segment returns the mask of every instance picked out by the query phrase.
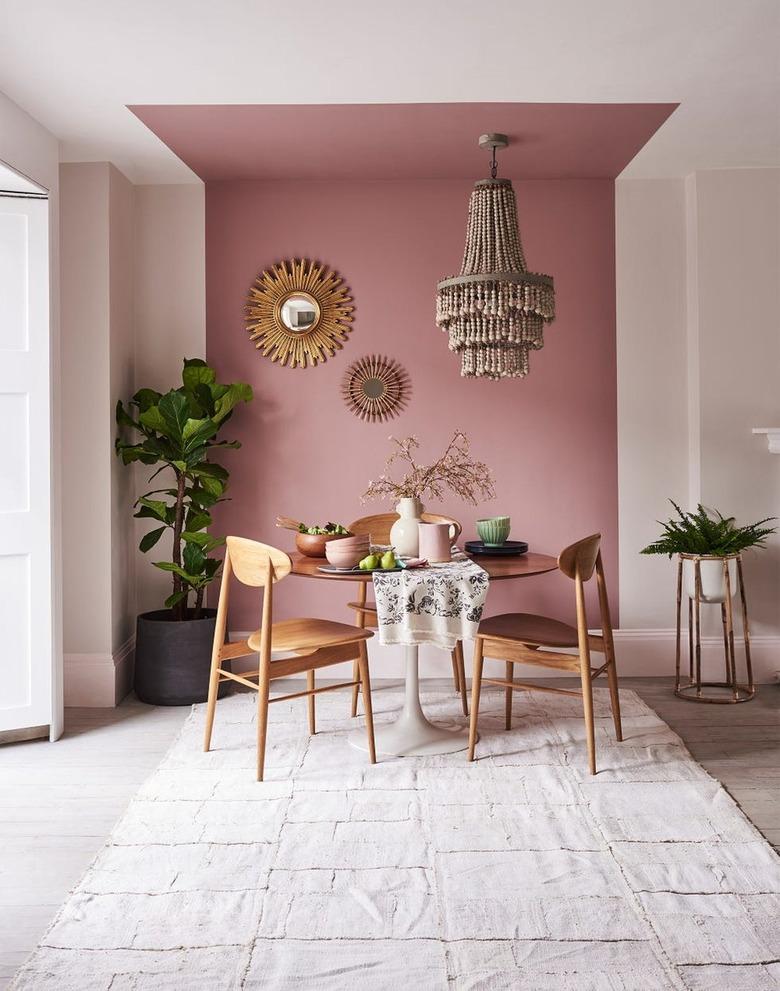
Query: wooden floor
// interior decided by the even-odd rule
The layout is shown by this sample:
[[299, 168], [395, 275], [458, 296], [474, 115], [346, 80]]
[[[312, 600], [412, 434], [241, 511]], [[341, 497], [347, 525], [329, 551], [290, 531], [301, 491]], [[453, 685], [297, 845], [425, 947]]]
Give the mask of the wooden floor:
[[[175, 737], [189, 710], [185, 708], [154, 708], [129, 699], [115, 710], [66, 709], [66, 733], [55, 746], [43, 741], [13, 744], [0, 748], [0, 989], [5, 988], [14, 972], [39, 941], [57, 909], [99, 850], [143, 780], [155, 768]], [[752, 703], [722, 706], [697, 705], [675, 698], [668, 679], [621, 679], [622, 687], [634, 689], [683, 738], [695, 758], [728, 789], [747, 815], [775, 847], [780, 847], [780, 686], [763, 686]], [[373, 687], [379, 691], [386, 682], [377, 681]]]

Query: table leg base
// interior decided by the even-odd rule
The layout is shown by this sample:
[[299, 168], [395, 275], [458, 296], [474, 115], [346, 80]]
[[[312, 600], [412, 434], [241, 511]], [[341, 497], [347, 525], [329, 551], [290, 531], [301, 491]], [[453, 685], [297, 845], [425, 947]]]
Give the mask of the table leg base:
[[[433, 724], [426, 719], [410, 718], [405, 713], [394, 723], [375, 723], [375, 744], [377, 756], [427, 756], [453, 753], [466, 750], [468, 743], [468, 730], [454, 723]], [[368, 749], [366, 729], [363, 727], [350, 733], [348, 737], [349, 745], [366, 753]]]
[[[422, 710], [419, 692], [418, 649], [417, 645], [405, 645], [406, 673], [404, 687], [404, 705], [396, 720], [391, 723], [375, 723], [375, 748], [378, 756], [426, 756], [446, 754], [465, 750], [468, 745], [468, 730], [452, 720], [436, 724], [429, 721]], [[367, 731], [363, 728], [348, 735], [350, 745], [362, 751], [368, 751]]]

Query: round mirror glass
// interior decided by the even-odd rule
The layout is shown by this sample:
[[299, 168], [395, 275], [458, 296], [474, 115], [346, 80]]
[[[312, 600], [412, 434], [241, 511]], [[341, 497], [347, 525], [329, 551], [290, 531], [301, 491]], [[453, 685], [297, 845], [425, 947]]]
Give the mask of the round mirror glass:
[[362, 389], [365, 396], [370, 399], [377, 399], [382, 397], [386, 391], [386, 385], [381, 379], [374, 377], [366, 379], [362, 385]]
[[318, 303], [309, 295], [302, 293], [296, 293], [289, 296], [283, 303], [280, 310], [281, 321], [288, 330], [298, 333], [304, 333], [312, 329], [319, 322], [320, 310]]

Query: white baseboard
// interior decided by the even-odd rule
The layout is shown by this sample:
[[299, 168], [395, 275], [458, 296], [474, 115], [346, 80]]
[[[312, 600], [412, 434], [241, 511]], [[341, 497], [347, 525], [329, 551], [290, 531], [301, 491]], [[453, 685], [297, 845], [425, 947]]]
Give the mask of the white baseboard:
[[[659, 630], [626, 629], [613, 632], [620, 674], [628, 676], [673, 676], [675, 672], [676, 634], [675, 629]], [[780, 669], [780, 636], [752, 636], [750, 640], [752, 664], [755, 682], [761, 684], [775, 683]], [[722, 680], [724, 676], [724, 649], [722, 637], [718, 636], [702, 637], [702, 673], [705, 680]], [[745, 679], [744, 639], [736, 636], [735, 643], [738, 679]], [[684, 673], [688, 670], [687, 635], [683, 629], [681, 653], [681, 667]]]
[[69, 706], [94, 707], [115, 707], [132, 689], [135, 637], [132, 636], [113, 653], [65, 653], [64, 658], [64, 705]]
[[[675, 652], [676, 634], [674, 629], [626, 629], [614, 631], [614, 636], [619, 674], [623, 676], [673, 676], [675, 671]], [[760, 684], [775, 683], [780, 669], [780, 636], [752, 636], [751, 641], [751, 655], [755, 681]], [[368, 645], [372, 676], [376, 678], [402, 678], [404, 674], [404, 648], [400, 646], [381, 647], [375, 637]], [[422, 678], [450, 677], [452, 672], [449, 652], [423, 644], [420, 649], [420, 672]], [[702, 637], [702, 669], [705, 680], [721, 680], [723, 676], [723, 640], [718, 637]], [[531, 666], [518, 667], [518, 676], [533, 677], [566, 677], [567, 673]], [[349, 663], [327, 668], [327, 678], [347, 677], [352, 673]], [[744, 644], [742, 638], [735, 638], [738, 676], [744, 673]], [[252, 669], [254, 662], [251, 657], [233, 662], [235, 671]], [[470, 675], [470, 661], [473, 650], [473, 641], [465, 641], [466, 674]], [[687, 671], [687, 641], [683, 635], [682, 669]], [[229, 634], [232, 641], [246, 638], [249, 633], [238, 631]]]

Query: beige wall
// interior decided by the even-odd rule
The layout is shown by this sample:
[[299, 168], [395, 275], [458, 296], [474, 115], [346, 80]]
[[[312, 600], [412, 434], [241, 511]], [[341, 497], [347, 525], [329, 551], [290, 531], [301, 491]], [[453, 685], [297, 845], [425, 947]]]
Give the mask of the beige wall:
[[[647, 632], [646, 641], [658, 639], [658, 674], [669, 670], [674, 653], [669, 632], [674, 624], [674, 565], [665, 559], [641, 557], [637, 552], [658, 530], [655, 520], [669, 516], [668, 496], [692, 507], [698, 501], [736, 516], [743, 523], [780, 512], [780, 458], [768, 454], [765, 439], [752, 436], [751, 427], [780, 424], [777, 378], [780, 355], [780, 169], [745, 169], [695, 173], [684, 180], [617, 180], [618, 383], [621, 625], [627, 638], [631, 629]], [[775, 536], [765, 551], [746, 554], [745, 573], [759, 663], [764, 681], [772, 678], [780, 645], [780, 540]], [[719, 617], [710, 617], [704, 630], [717, 640]]]
[[616, 242], [619, 516], [620, 605], [622, 628], [636, 629], [668, 628], [674, 602], [673, 567], [666, 558], [640, 557], [639, 552], [657, 533], [656, 519], [664, 518], [671, 508], [667, 499], [688, 501], [686, 342], [686, 253], [683, 180], [619, 180], [616, 184]]
[[[696, 226], [688, 235], [697, 247], [700, 441], [699, 466], [702, 503], [734, 514], [744, 523], [780, 513], [780, 457], [768, 453], [765, 438], [751, 435], [753, 426], [780, 426], [780, 169], [746, 169], [695, 173]], [[745, 576], [750, 598], [752, 629], [756, 634], [780, 635], [780, 538], [774, 536], [765, 551], [745, 555]]]
[[[109, 411], [113, 411], [118, 397], [126, 397], [134, 391], [135, 361], [134, 298], [134, 187], [120, 171], [109, 166], [109, 298], [110, 380]], [[133, 504], [135, 499], [132, 470], [123, 465], [111, 448], [110, 455], [111, 479], [111, 547], [112, 653], [120, 651], [135, 634], [136, 598]], [[112, 441], [115, 433], [113, 417], [110, 418]]]
[[[179, 386], [183, 357], [205, 357], [205, 187], [201, 185], [160, 185], [135, 187], [135, 289], [134, 293], [136, 356], [135, 388], [148, 387], [163, 391]], [[137, 600], [139, 612], [162, 608], [170, 589], [169, 576], [154, 568], [150, 562], [166, 558], [171, 541], [163, 539], [146, 556], [136, 551]], [[145, 490], [150, 471], [139, 464], [136, 468], [136, 489], [139, 494]], [[135, 533], [135, 545], [149, 528], [145, 521], [139, 521]]]
[[69, 704], [111, 705], [129, 690], [136, 613], [161, 606], [169, 591], [168, 577], [150, 564], [168, 554], [162, 542], [148, 555], [141, 555], [136, 544], [147, 528], [133, 519], [133, 501], [146, 487], [149, 469], [124, 467], [114, 453], [116, 400], [128, 401], [138, 388], [147, 386], [164, 391], [180, 383], [181, 358], [205, 354], [205, 267], [203, 187], [194, 186], [135, 187], [109, 162], [62, 165], [62, 248], [65, 261], [63, 291], [63, 326], [65, 342], [62, 365], [65, 481], [63, 502], [65, 514], [65, 606], [66, 698]]
[[111, 424], [107, 416], [110, 404], [109, 359], [109, 169], [105, 163], [65, 164], [60, 170], [62, 279], [61, 302], [62, 350], [62, 401], [63, 513], [64, 517], [63, 546], [64, 648], [66, 654], [108, 654], [111, 650], [111, 583], [110, 579], [111, 477]]
[[63, 264], [62, 307], [63, 353], [62, 357], [63, 417], [64, 602], [65, 696], [68, 704], [111, 705], [129, 691], [136, 606], [132, 471], [123, 467], [114, 455], [114, 408], [117, 397], [133, 392], [135, 351], [133, 305], [134, 190], [132, 184], [110, 163], [74, 163], [61, 166], [61, 241]]
[[136, 385], [165, 390], [180, 383], [181, 362], [184, 357], [205, 356], [205, 187], [201, 185], [160, 185], [135, 187], [136, 230], [135, 261]]

